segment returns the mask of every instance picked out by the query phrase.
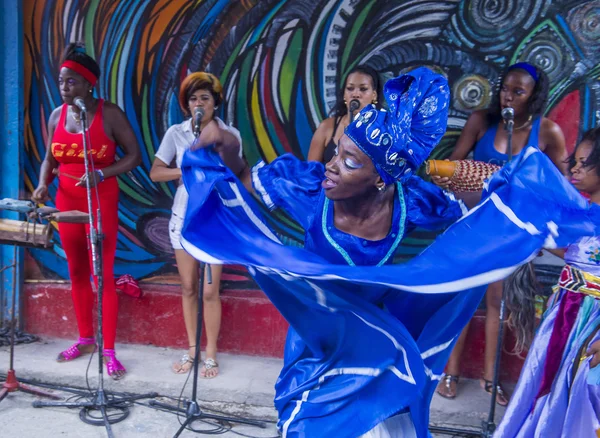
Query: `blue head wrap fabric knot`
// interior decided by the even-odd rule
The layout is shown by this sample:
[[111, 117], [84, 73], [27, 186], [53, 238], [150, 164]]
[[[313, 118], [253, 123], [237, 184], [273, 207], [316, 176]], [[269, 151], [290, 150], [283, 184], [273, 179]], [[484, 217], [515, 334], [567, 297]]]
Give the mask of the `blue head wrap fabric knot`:
[[384, 182], [390, 184], [397, 180], [403, 180], [412, 175], [427, 158], [446, 132], [450, 95], [447, 79], [423, 66], [398, 77], [388, 80], [384, 88], [384, 94], [390, 110], [377, 110], [374, 105], [369, 105], [363, 109], [346, 129], [345, 133], [373, 162]]

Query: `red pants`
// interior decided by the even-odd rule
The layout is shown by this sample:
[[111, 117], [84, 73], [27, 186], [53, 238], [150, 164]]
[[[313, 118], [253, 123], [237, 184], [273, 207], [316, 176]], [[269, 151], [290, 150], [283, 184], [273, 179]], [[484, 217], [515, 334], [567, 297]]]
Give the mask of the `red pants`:
[[[72, 295], [80, 337], [94, 337], [93, 316], [94, 295], [92, 290], [91, 279], [93, 271], [92, 256], [88, 238], [89, 224], [80, 224], [59, 223], [59, 233], [67, 261], [69, 273], [72, 284]], [[117, 179], [113, 176], [98, 185], [101, 215], [104, 238], [102, 249], [102, 255], [104, 279], [103, 298], [103, 326], [104, 348], [113, 349], [115, 341], [118, 309], [118, 299], [115, 288], [114, 275], [114, 261], [117, 243], [118, 223], [118, 201], [119, 191]], [[85, 187], [75, 187], [77, 181], [61, 175], [56, 198], [56, 207], [61, 211], [77, 210], [88, 212], [87, 198]], [[81, 177], [85, 172], [82, 164], [62, 164], [60, 168], [61, 173]], [[95, 217], [98, 206], [94, 192], [92, 189], [92, 209]]]

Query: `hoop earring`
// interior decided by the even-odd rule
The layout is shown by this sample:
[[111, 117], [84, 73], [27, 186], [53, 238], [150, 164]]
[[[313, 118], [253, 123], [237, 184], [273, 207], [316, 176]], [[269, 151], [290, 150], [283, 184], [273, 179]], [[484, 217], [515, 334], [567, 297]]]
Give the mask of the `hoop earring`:
[[377, 97], [375, 97], [372, 102], [372, 103], [376, 105], [378, 102], [378, 101]]
[[214, 110], [217, 110], [218, 108], [218, 106], [216, 106], [215, 105]]

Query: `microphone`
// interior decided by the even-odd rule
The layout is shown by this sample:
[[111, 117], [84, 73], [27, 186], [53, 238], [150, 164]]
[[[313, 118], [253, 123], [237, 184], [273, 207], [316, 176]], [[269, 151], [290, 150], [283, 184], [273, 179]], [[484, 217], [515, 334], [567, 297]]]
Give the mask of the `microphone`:
[[204, 117], [205, 113], [204, 109], [199, 107], [196, 107], [194, 111], [193, 121], [194, 125], [194, 134], [195, 136], [199, 136], [200, 132], [200, 127], [202, 118]]
[[85, 103], [83, 98], [78, 96], [74, 98], [74, 103], [82, 112], [86, 112], [87, 111], [86, 108]]
[[349, 105], [349, 110], [351, 117], [351, 122], [354, 118], [354, 112], [360, 107], [360, 103], [359, 100], [355, 99], [352, 99]]
[[505, 125], [505, 129], [507, 132], [507, 153], [509, 163], [512, 159], [512, 139], [514, 120], [514, 108], [507, 107], [501, 111], [501, 115], [504, 121]]
[[501, 112], [501, 115], [505, 122], [512, 121], [514, 121], [514, 109], [510, 107], [506, 107], [508, 108], [504, 108]]
[[514, 122], [514, 109], [510, 107], [506, 107], [508, 108], [504, 108], [501, 112], [501, 115], [504, 121], [505, 125], [505, 130], [509, 132], [510, 133], [512, 133]]

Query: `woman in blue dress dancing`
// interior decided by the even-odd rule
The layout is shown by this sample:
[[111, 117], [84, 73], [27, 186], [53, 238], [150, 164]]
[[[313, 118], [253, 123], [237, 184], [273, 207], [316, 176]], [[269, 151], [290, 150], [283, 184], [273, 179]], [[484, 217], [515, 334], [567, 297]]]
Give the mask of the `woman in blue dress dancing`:
[[[305, 228], [305, 248], [319, 254], [329, 262], [337, 264], [381, 266], [392, 262], [395, 252], [406, 233], [417, 226], [432, 229], [442, 228], [456, 221], [467, 210], [463, 205], [434, 185], [426, 182], [413, 174], [445, 134], [450, 95], [446, 79], [424, 67], [386, 83], [384, 92], [390, 111], [378, 110], [370, 104], [347, 129], [340, 140], [334, 157], [324, 167], [321, 163], [301, 161], [291, 155], [285, 155], [268, 164], [262, 162], [251, 169], [241, 160], [228, 153], [227, 146], [235, 144], [229, 134], [221, 130], [202, 131], [201, 143], [222, 145], [218, 149], [226, 165], [235, 172], [248, 191], [256, 195], [271, 209], [283, 208]], [[296, 404], [293, 389], [287, 386], [291, 380], [300, 388], [304, 379], [298, 365], [317, 357], [294, 329], [290, 329], [286, 346], [284, 367], [277, 386], [276, 406], [280, 412], [280, 427], [287, 433], [295, 421], [312, 421], [293, 414]], [[376, 428], [372, 433], [395, 433], [393, 436], [417, 436], [407, 408], [400, 413], [391, 405], [391, 412], [378, 412], [370, 419], [366, 414], [360, 423], [366, 430], [355, 429], [347, 436], [357, 436]]]
[[[537, 251], [559, 227], [562, 241], [577, 233], [568, 214], [558, 207], [543, 210], [532, 197], [544, 183], [561, 187], [563, 177], [537, 148], [523, 155], [511, 167], [524, 166], [515, 192], [506, 182], [512, 178], [508, 169], [499, 172], [489, 184], [495, 191], [467, 217], [464, 204], [413, 174], [445, 133], [450, 96], [446, 79], [423, 67], [387, 82], [383, 91], [389, 107], [388, 112], [368, 105], [346, 129], [335, 154], [326, 166], [285, 155], [268, 164], [261, 162], [252, 168], [238, 156], [238, 139], [218, 127], [205, 128], [194, 151], [186, 154], [182, 166], [183, 178], [190, 196], [181, 243], [190, 254], [208, 263], [237, 263], [245, 265], [268, 297], [290, 323], [284, 358], [284, 366], [276, 384], [275, 406], [280, 416], [278, 425], [284, 437], [428, 437], [429, 404], [453, 345], [483, 296], [485, 284], [503, 278]], [[282, 208], [305, 228], [305, 249], [285, 246], [266, 224], [248, 191], [270, 208]], [[414, 262], [389, 267], [405, 234], [416, 226], [432, 229], [443, 228], [461, 219]], [[577, 198], [568, 205], [570, 213], [588, 207]], [[532, 169], [549, 169], [542, 175], [531, 179]], [[502, 257], [490, 257], [503, 245]]]

